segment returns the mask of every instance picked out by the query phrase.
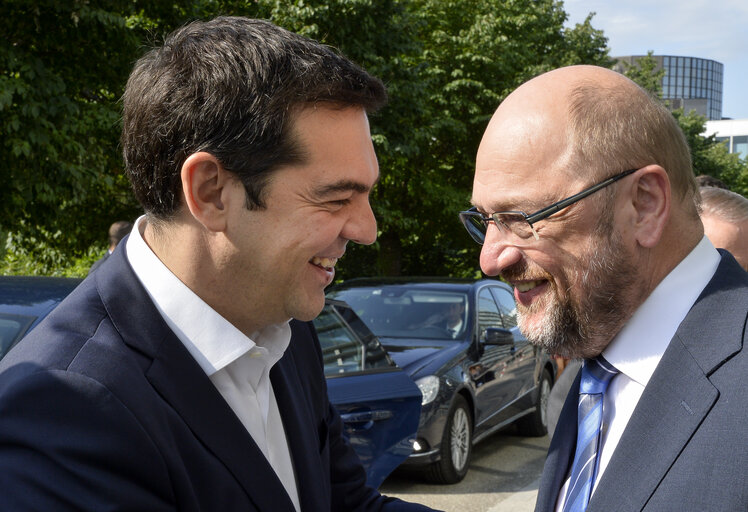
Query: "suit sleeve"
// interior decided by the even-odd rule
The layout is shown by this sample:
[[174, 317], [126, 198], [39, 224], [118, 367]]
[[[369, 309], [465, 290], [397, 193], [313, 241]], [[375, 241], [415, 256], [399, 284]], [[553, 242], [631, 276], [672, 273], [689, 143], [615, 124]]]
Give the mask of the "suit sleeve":
[[102, 385], [80, 374], [59, 370], [44, 370], [25, 364], [6, 370], [0, 382], [0, 488], [5, 490], [0, 497], [0, 509], [17, 511], [130, 510], [174, 510], [174, 500], [163, 461], [159, 452], [129, 410]]
[[343, 434], [343, 423], [335, 407], [329, 402], [324, 374], [320, 345], [313, 324], [308, 323], [315, 344], [315, 348], [319, 362], [319, 373], [323, 382], [325, 408], [327, 412], [326, 419], [330, 458], [331, 506], [332, 512], [373, 512], [377, 511], [388, 512], [425, 512], [433, 509], [418, 504], [405, 502], [399, 499], [383, 496], [376, 490], [366, 485], [366, 473], [357, 455], [346, 439]]

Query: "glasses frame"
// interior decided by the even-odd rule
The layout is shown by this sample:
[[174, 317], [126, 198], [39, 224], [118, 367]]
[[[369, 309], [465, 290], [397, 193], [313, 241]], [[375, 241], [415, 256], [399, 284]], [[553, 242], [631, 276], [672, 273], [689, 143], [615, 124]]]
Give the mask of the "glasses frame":
[[528, 224], [534, 236], [535, 240], [539, 240], [539, 236], [534, 228], [533, 224], [547, 218], [561, 210], [577, 202], [623, 178], [637, 171], [639, 169], [629, 169], [595, 184], [569, 197], [554, 203], [535, 212], [529, 215], [522, 211], [507, 211], [495, 212], [487, 216], [477, 211], [476, 207], [473, 207], [468, 210], [459, 213], [460, 219], [470, 235], [476, 242], [483, 246], [486, 232], [482, 232], [483, 236], [480, 242], [474, 234], [476, 232], [470, 228], [468, 224], [471, 217], [479, 217], [487, 229], [488, 223], [492, 221], [501, 229], [502, 222], [499, 216], [508, 214], [521, 215]]

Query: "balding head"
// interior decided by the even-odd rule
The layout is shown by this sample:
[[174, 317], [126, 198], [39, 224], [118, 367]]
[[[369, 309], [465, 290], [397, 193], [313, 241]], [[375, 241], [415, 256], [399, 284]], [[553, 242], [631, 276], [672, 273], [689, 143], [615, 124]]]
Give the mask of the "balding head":
[[529, 339], [554, 352], [574, 357], [597, 355], [660, 281], [687, 255], [704, 235], [697, 211], [689, 149], [672, 113], [626, 77], [610, 70], [592, 66], [572, 66], [545, 73], [522, 85], [505, 99], [492, 117], [478, 150], [472, 200], [478, 213], [462, 215], [473, 236], [485, 228], [480, 266], [487, 275], [499, 275], [515, 286], [521, 329]]
[[661, 166], [668, 175], [674, 192], [695, 219], [696, 211], [691, 205], [698, 200], [697, 188], [693, 175], [689, 148], [682, 132], [673, 116], [662, 104], [622, 74], [601, 67], [582, 65], [565, 67], [545, 73], [525, 83], [507, 97], [497, 110], [489, 125], [481, 146], [489, 146], [496, 137], [504, 138], [515, 136], [528, 142], [524, 149], [515, 148], [518, 152], [525, 153], [528, 146], [555, 153], [557, 166], [567, 171], [572, 179], [581, 177], [588, 182], [602, 179], [627, 169], [639, 168], [653, 164]]

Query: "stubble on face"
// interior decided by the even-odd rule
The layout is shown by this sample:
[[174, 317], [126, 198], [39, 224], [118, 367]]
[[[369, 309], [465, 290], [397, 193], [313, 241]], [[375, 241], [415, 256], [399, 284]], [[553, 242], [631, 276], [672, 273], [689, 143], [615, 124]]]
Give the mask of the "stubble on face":
[[[599, 355], [614, 337], [632, 314], [641, 301], [644, 288], [637, 278], [636, 268], [626, 250], [619, 234], [614, 231], [612, 224], [612, 212], [605, 212], [591, 240], [590, 246], [579, 254], [576, 260], [578, 265], [570, 271], [565, 272], [560, 281], [569, 283], [569, 287], [562, 296], [554, 280], [548, 279], [550, 285], [548, 293], [528, 306], [518, 305], [518, 320], [519, 328], [531, 342], [544, 348], [552, 354], [573, 358], [590, 358]], [[522, 280], [526, 275], [538, 275], [525, 260], [502, 272], [502, 277], [511, 280]], [[530, 318], [543, 315], [541, 322], [531, 323]]]

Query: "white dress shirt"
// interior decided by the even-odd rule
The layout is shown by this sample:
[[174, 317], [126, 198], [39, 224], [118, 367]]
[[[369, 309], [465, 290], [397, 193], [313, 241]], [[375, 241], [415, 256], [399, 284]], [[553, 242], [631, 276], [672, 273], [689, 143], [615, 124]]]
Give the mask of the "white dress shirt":
[[[602, 353], [603, 357], [621, 372], [611, 380], [603, 400], [603, 414], [598, 468], [593, 493], [610, 460], [632, 414], [647, 385], [677, 329], [703, 290], [714, 275], [721, 258], [719, 253], [705, 236], [699, 243], [660, 283], [633, 315]], [[569, 474], [559, 494], [555, 511], [562, 511], [569, 482]]]
[[162, 263], [145, 242], [142, 235], [146, 222], [143, 215], [136, 222], [126, 244], [126, 255], [135, 273], [167, 324], [210, 379], [252, 437], [283, 484], [296, 510], [300, 511], [296, 479], [282, 421], [269, 376], [270, 369], [283, 355], [290, 342], [291, 331], [288, 323], [272, 325], [252, 334], [250, 339], [208, 305], [183, 283]]

